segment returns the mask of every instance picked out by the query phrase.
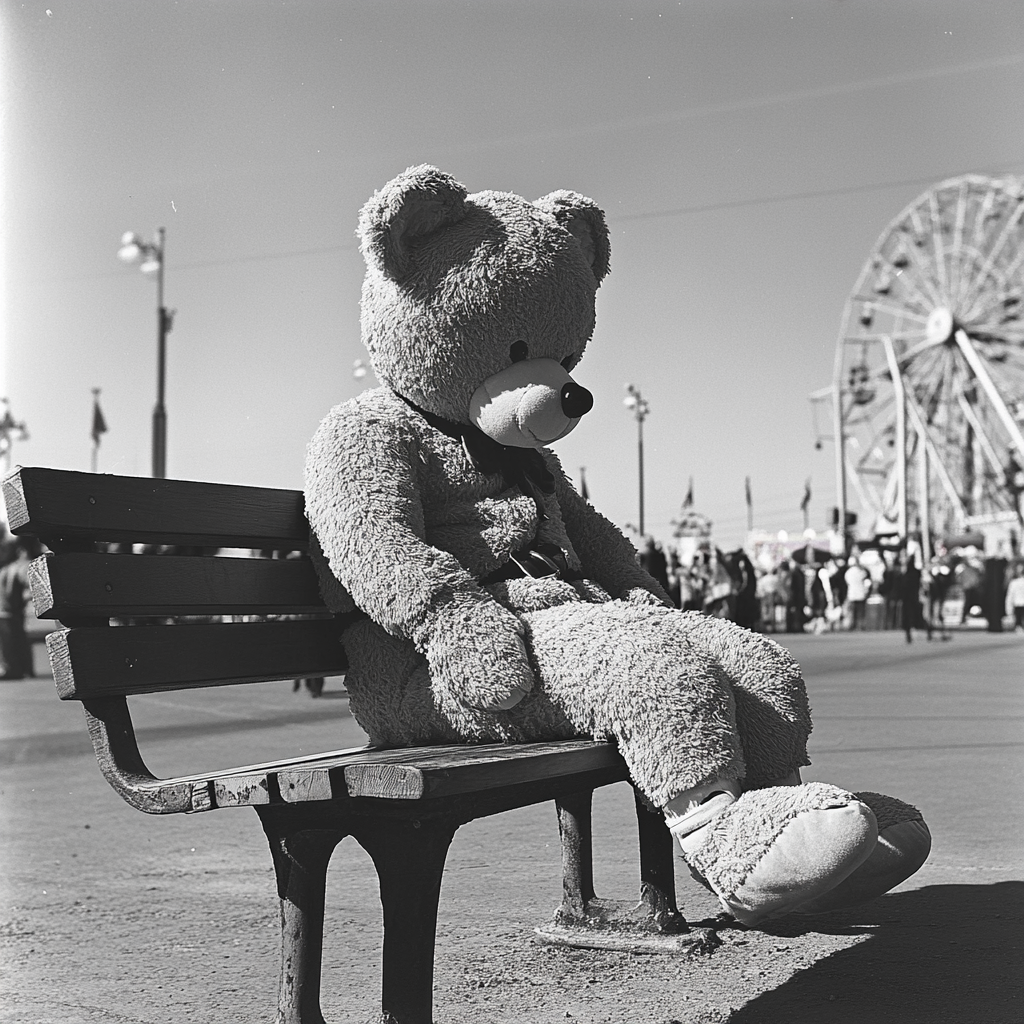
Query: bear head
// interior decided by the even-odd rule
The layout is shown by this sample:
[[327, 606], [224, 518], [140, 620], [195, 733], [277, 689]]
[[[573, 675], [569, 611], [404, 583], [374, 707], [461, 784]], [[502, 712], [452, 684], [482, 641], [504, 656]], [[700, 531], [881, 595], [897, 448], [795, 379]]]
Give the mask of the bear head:
[[362, 338], [378, 379], [413, 404], [434, 415], [461, 424], [474, 424], [503, 445], [538, 448], [568, 433], [593, 403], [592, 395], [569, 376], [594, 331], [596, 290], [609, 270], [609, 239], [603, 213], [591, 200], [570, 191], [556, 191], [532, 203], [513, 193], [486, 191], [470, 195], [452, 177], [427, 164], [408, 169], [374, 194], [361, 211], [358, 234], [366, 267], [361, 306]]

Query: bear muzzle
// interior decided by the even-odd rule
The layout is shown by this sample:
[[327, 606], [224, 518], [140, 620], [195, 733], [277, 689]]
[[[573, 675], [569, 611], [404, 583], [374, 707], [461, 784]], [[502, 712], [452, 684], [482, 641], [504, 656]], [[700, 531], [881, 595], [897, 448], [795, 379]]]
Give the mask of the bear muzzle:
[[486, 379], [477, 389], [471, 398], [469, 412], [471, 421], [488, 436], [506, 446], [529, 448], [547, 445], [567, 435], [594, 405], [593, 396], [587, 389], [575, 382], [561, 364], [549, 357], [519, 361]]

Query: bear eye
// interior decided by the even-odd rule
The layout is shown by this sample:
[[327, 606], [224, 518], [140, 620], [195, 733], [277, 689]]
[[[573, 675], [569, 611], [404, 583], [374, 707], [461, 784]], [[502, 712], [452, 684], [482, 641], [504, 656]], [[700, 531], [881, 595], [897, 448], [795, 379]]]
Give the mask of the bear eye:
[[574, 366], [576, 365], [577, 359], [575, 355], [570, 355], [561, 360], [561, 364], [567, 371], [571, 371]]
[[528, 345], [523, 341], [517, 341], [510, 347], [509, 354], [513, 363], [522, 361], [528, 358]]

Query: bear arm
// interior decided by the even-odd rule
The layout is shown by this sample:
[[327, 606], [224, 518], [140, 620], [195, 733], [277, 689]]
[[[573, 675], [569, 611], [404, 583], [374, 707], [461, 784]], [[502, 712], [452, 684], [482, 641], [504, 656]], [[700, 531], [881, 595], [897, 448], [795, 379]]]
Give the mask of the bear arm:
[[559, 467], [555, 475], [555, 491], [567, 534], [581, 561], [583, 574], [601, 585], [615, 598], [670, 605], [671, 601], [658, 582], [638, 565], [635, 548], [616, 526], [580, 496], [568, 481]]
[[385, 423], [344, 417], [337, 421], [326, 420], [310, 445], [306, 469], [306, 515], [332, 574], [348, 591], [359, 608], [392, 635], [412, 641], [421, 653], [426, 653], [437, 630], [458, 624], [466, 628], [477, 619], [484, 630], [496, 628], [498, 618], [509, 632], [521, 632], [519, 620], [483, 591], [454, 556], [424, 541], [424, 516], [407, 442]]

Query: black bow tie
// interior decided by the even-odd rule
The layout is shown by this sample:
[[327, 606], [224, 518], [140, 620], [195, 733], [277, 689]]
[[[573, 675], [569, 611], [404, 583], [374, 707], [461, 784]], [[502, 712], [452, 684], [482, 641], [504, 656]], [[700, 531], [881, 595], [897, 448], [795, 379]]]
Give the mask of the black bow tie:
[[547, 519], [539, 493], [554, 494], [554, 477], [548, 469], [540, 452], [536, 449], [502, 445], [474, 425], [451, 421], [424, 410], [404, 396], [396, 393], [402, 400], [425, 419], [429, 425], [461, 443], [472, 465], [481, 473], [487, 475], [500, 474], [509, 486], [515, 486], [534, 499], [541, 519]]

